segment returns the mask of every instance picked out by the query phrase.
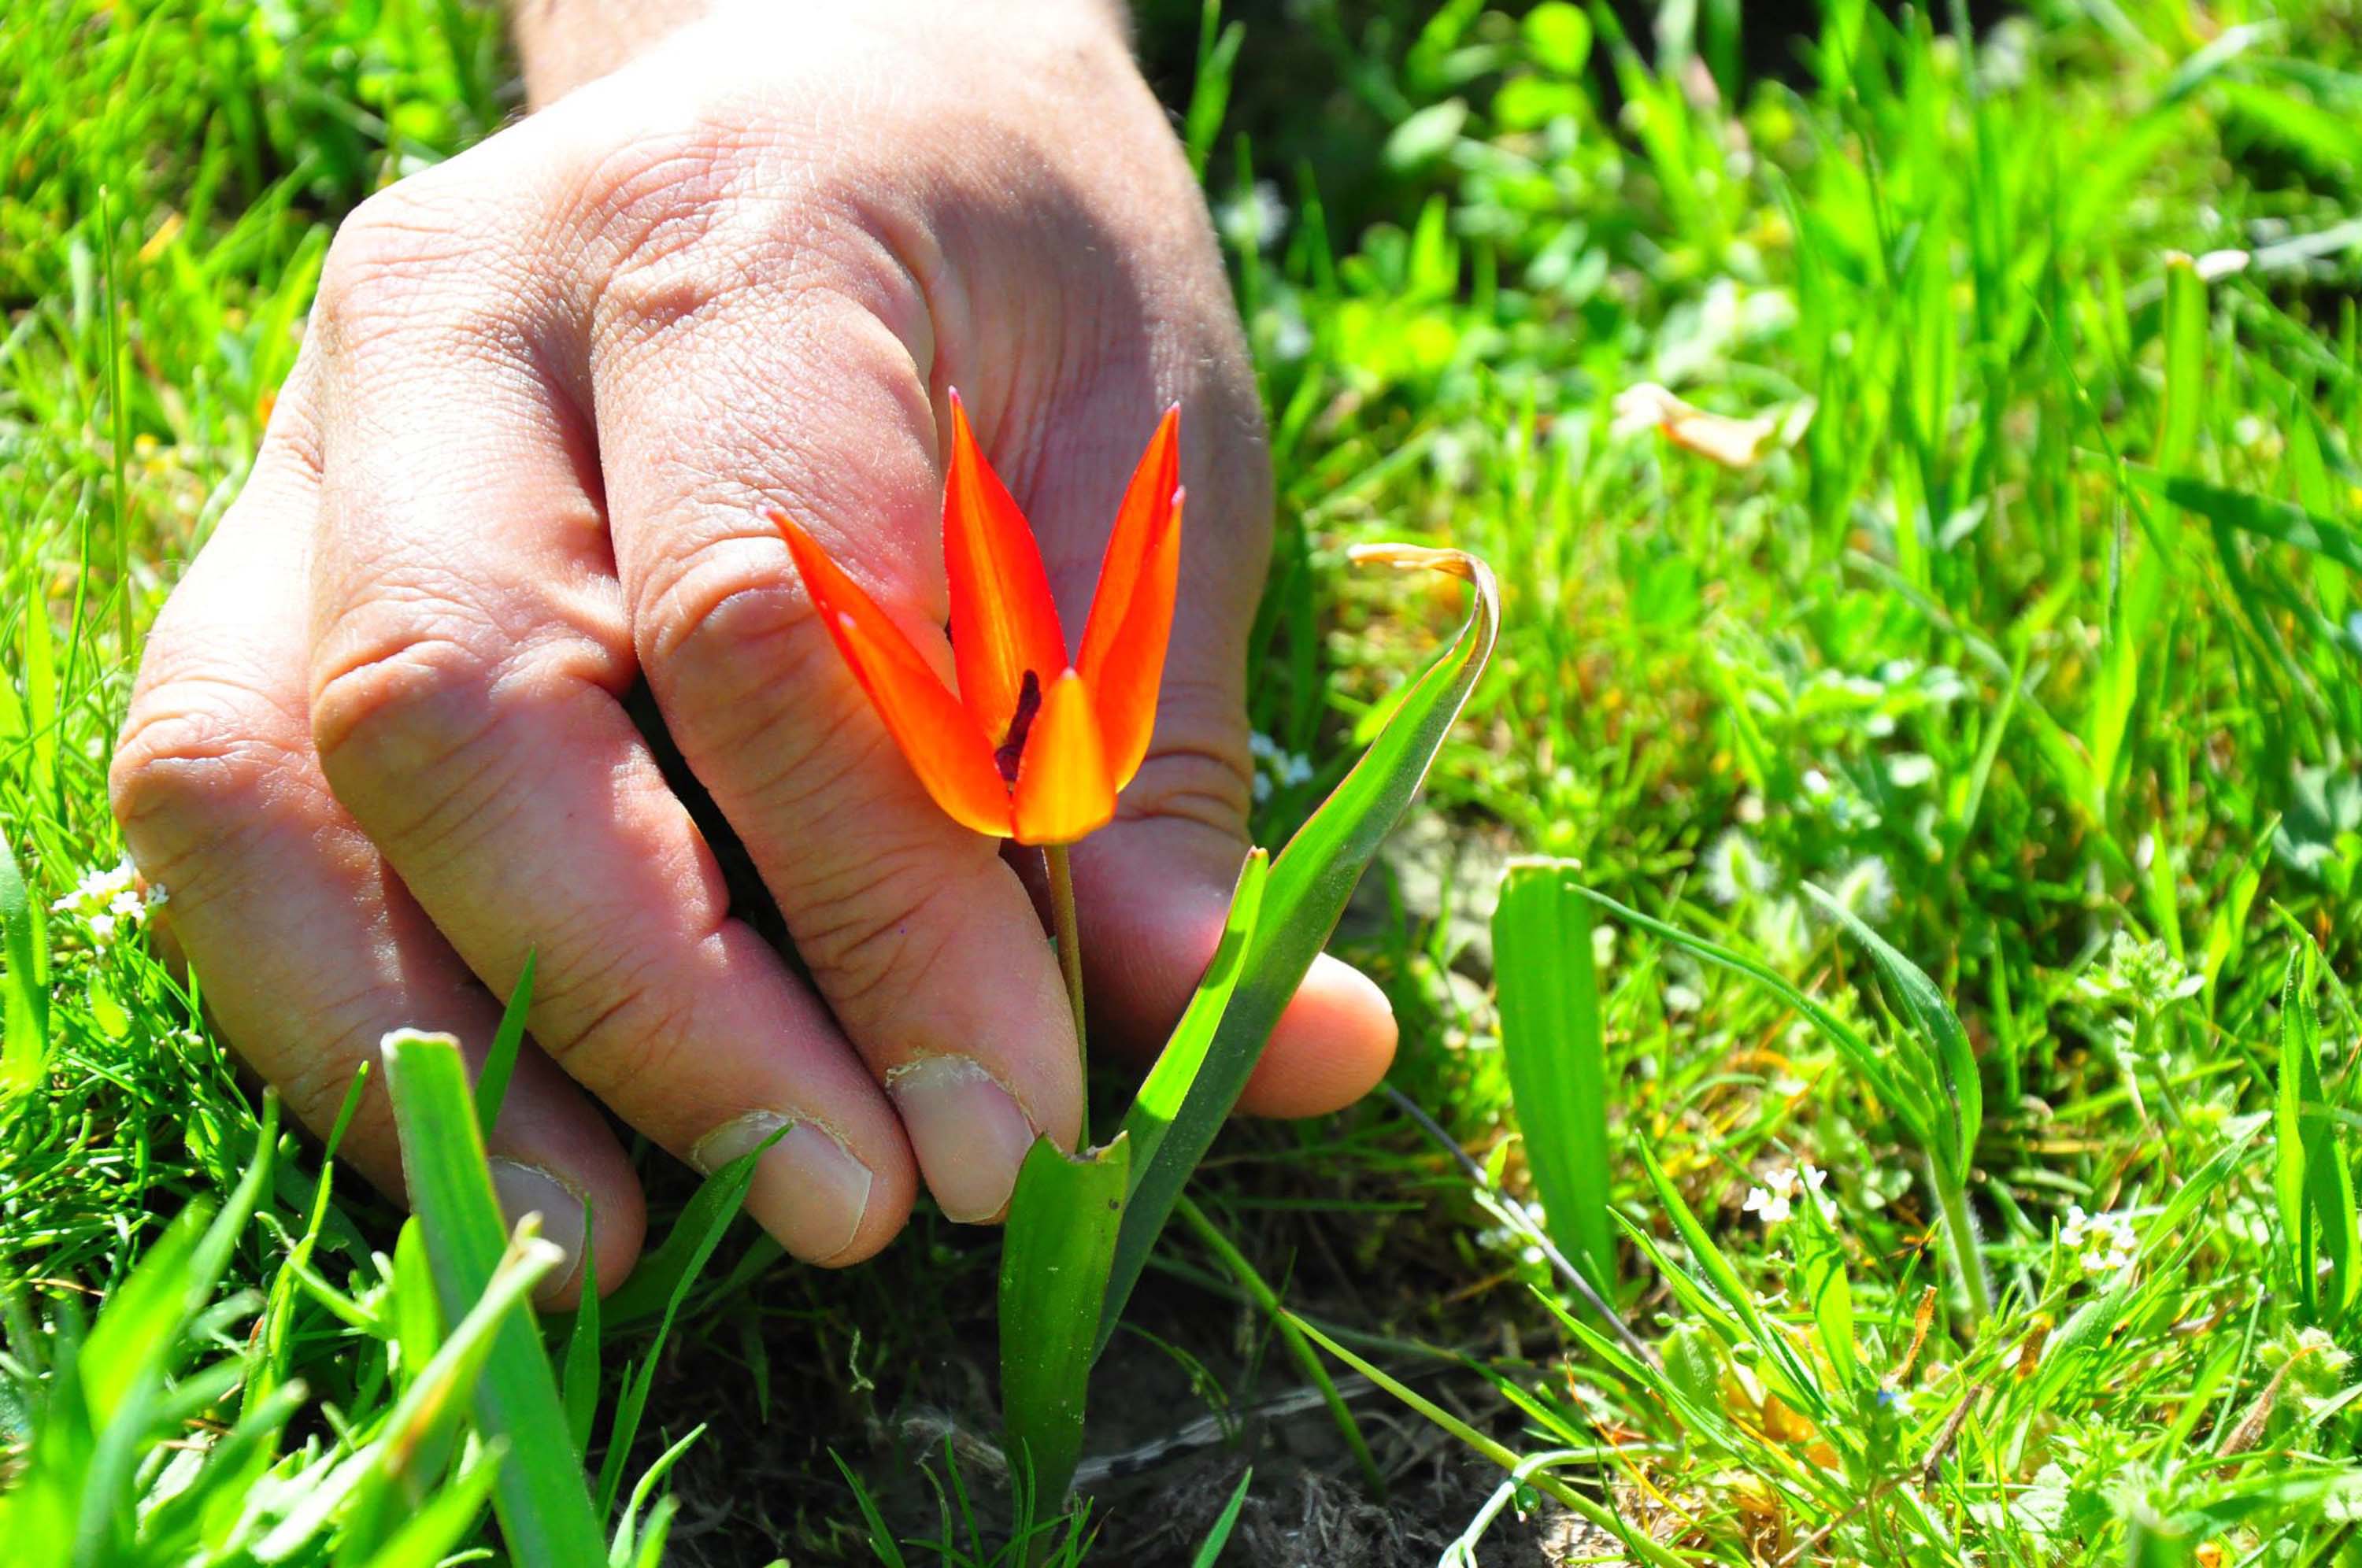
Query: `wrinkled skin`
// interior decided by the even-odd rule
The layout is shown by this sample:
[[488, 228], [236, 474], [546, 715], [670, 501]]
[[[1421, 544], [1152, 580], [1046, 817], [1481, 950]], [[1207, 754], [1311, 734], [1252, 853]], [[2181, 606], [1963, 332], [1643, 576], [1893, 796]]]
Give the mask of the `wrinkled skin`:
[[[1270, 486], [1261, 417], [1224, 278], [1187, 166], [1110, 19], [1083, 7], [907, 3], [862, 8], [755, 6], [702, 20], [459, 157], [372, 197], [337, 236], [302, 352], [246, 490], [167, 604], [150, 642], [113, 774], [116, 812], [223, 1032], [314, 1129], [332, 1120], [355, 1068], [394, 1025], [449, 1029], [480, 1052], [529, 948], [538, 953], [529, 1044], [491, 1141], [502, 1200], [579, 1253], [582, 1201], [595, 1216], [599, 1285], [612, 1288], [638, 1253], [645, 1220], [635, 1176], [593, 1099], [679, 1157], [712, 1164], [793, 1122], [758, 1170], [750, 1209], [799, 1258], [836, 1264], [872, 1255], [901, 1228], [922, 1178], [953, 1219], [995, 1218], [1034, 1131], [1070, 1143], [1083, 1111], [1075, 1043], [1057, 971], [1015, 853], [955, 825], [931, 803], [838, 659], [760, 505], [788, 508], [949, 671], [939, 505], [948, 388], [960, 388], [989, 454], [1036, 524], [1070, 642], [1078, 636], [1118, 495], [1162, 407], [1181, 402], [1188, 513], [1177, 619], [1152, 752], [1113, 825], [1076, 850], [1096, 1035], [1153, 1049], [1210, 952], [1242, 852], [1249, 788], [1242, 652], [1268, 551]], [[1316, 1114], [1359, 1097], [1385, 1069], [1395, 1036], [1384, 997], [1348, 966], [1324, 959], [1288, 1011], [1245, 1101], [1264, 1114]], [[622, 701], [643, 678], [677, 746], [775, 897], [810, 982], [731, 911], [720, 868]], [[372, 1179], [399, 1192], [399, 1158], [382, 1094], [374, 1088], [345, 1148]]]

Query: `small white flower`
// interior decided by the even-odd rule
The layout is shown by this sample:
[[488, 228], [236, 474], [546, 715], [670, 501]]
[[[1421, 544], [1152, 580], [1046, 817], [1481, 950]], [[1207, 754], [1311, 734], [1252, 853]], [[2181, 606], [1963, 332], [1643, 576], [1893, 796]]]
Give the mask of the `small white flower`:
[[50, 906], [51, 911], [87, 915], [95, 913], [104, 909], [119, 895], [131, 889], [137, 881], [137, 872], [127, 858], [110, 870], [89, 870], [73, 889]]
[[1752, 1187], [1742, 1206], [1743, 1212], [1758, 1213], [1767, 1227], [1782, 1224], [1793, 1217], [1796, 1199], [1806, 1197], [1817, 1204], [1824, 1218], [1835, 1219], [1835, 1200], [1823, 1193], [1827, 1173], [1807, 1162], [1800, 1165], [1777, 1165], [1763, 1173], [1763, 1186]]
[[2078, 1205], [2070, 1204], [2060, 1231], [2060, 1243], [2074, 1252], [2079, 1267], [2089, 1276], [2114, 1276], [2130, 1269], [2137, 1258], [2138, 1238], [2130, 1216], [2121, 1212], [2087, 1213]]
[[73, 889], [50, 905], [50, 911], [83, 922], [98, 945], [109, 944], [122, 927], [142, 924], [149, 909], [164, 901], [160, 889], [144, 897], [138, 885], [138, 874], [127, 858], [111, 869], [89, 871]]

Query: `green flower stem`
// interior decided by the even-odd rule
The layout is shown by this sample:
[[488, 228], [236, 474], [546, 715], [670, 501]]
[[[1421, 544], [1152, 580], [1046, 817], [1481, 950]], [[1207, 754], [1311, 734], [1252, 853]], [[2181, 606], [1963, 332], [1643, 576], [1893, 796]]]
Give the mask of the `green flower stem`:
[[1068, 849], [1065, 845], [1043, 845], [1044, 863], [1051, 892], [1056, 949], [1070, 1003], [1077, 1045], [1078, 1062], [1087, 1082], [1087, 1054], [1084, 994], [1078, 925]]

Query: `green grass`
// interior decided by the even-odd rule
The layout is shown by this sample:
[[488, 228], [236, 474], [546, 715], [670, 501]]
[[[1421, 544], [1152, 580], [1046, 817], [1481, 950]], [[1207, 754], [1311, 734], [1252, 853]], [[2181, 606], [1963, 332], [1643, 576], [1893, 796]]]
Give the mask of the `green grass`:
[[[2362, 1563], [2353, 1217], [2362, 855], [2362, 19], [2349, 5], [2058, 1], [1981, 33], [1838, 2], [1780, 39], [1736, 37], [1737, 5], [1676, 6], [1628, 42], [1605, 12], [1455, 4], [1246, 7], [1201, 31], [1196, 6], [1149, 7], [1152, 74], [1183, 111], [1203, 38], [1216, 76], [1186, 120], [1225, 230], [1273, 415], [1283, 526], [1253, 690], [1273, 753], [1259, 837], [1280, 844], [1375, 732], [1386, 696], [1457, 624], [1461, 590], [1343, 569], [1351, 546], [1402, 538], [1480, 552], [1504, 585], [1500, 645], [1424, 800], [1339, 939], [1389, 987], [1406, 1028], [1393, 1086], [1465, 1143], [1480, 1181], [1385, 1099], [1317, 1125], [1236, 1128], [1220, 1142], [1101, 1368], [1088, 1457], [1308, 1387], [1305, 1425], [1245, 1421], [1186, 1507], [1183, 1467], [1104, 1486], [1069, 1554], [1189, 1562], [1253, 1460], [1228, 1560], [1284, 1561], [1296, 1518], [1367, 1519], [1353, 1430], [1389, 1488], [1370, 1561], [1433, 1561], [1454, 1538], [1559, 1531], [1581, 1558], [1999, 1564]], [[414, 1424], [472, 1487], [450, 1540], [491, 1541], [491, 1467], [425, 1379], [464, 1320], [436, 1310], [431, 1262], [384, 1207], [264, 1123], [183, 989], [105, 905], [49, 907], [119, 857], [102, 782], [138, 630], [238, 484], [338, 215], [388, 177], [486, 135], [515, 105], [493, 17], [458, 0], [355, 7], [36, 0], [0, 19], [0, 819], [28, 897], [7, 918], [0, 1124], [1, 1485], [94, 1512], [90, 1562], [198, 1562], [193, 1547], [133, 1548], [137, 1529], [231, 1530], [229, 1497], [286, 1510], [348, 1474], [290, 1561], [381, 1547], [403, 1476], [363, 1456]], [[842, 1278], [782, 1267], [742, 1223], [695, 1269], [709, 1215], [690, 1211], [666, 1276], [611, 1303], [562, 1397], [634, 1411], [626, 1453], [589, 1442], [611, 1494], [702, 1427], [635, 1513], [673, 1494], [671, 1561], [1004, 1561], [1014, 1521], [989, 1450], [994, 1239], [922, 1218], [883, 1260]], [[1518, 1202], [1535, 1189], [1501, 1055], [1487, 920], [1501, 861], [1516, 852], [1575, 858], [1595, 911], [1610, 1225], [1551, 1214], [1551, 1232], [1612, 1238], [1625, 1337], [1579, 1302]], [[1757, 462], [1729, 469], [1614, 416], [1617, 394], [1646, 381], [1772, 430]], [[1335, 1364], [1324, 1389], [1297, 1357], [1327, 1340], [1476, 1439], [1449, 1487], [1421, 1457], [1441, 1430]], [[690, 1190], [648, 1155], [661, 1234]], [[1910, 966], [1821, 911], [1822, 888]], [[1540, 1472], [1497, 1498], [1503, 1454]]]

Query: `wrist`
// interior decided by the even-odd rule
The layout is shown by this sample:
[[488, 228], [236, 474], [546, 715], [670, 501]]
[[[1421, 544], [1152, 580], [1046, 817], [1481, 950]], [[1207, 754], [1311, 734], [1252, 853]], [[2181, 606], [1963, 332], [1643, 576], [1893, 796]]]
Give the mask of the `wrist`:
[[[809, 0], [512, 0], [512, 20], [530, 108], [537, 109], [635, 59], [686, 26], [724, 10], [778, 11]], [[1054, 18], [1069, 27], [1112, 33], [1128, 50], [1131, 22], [1124, 0], [1000, 0], [1001, 5], [1037, 25]], [[894, 0], [905, 8], [924, 11], [991, 3], [988, 0]]]

